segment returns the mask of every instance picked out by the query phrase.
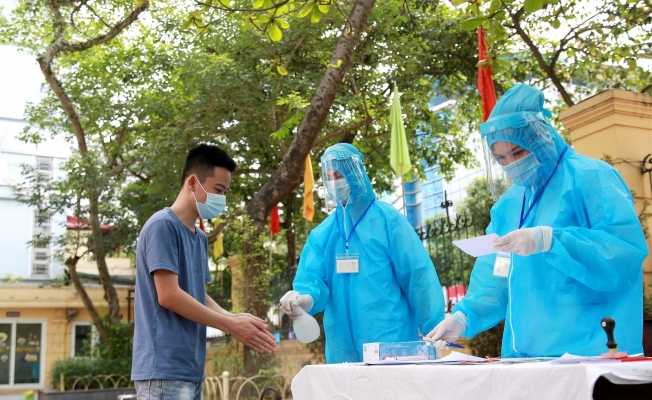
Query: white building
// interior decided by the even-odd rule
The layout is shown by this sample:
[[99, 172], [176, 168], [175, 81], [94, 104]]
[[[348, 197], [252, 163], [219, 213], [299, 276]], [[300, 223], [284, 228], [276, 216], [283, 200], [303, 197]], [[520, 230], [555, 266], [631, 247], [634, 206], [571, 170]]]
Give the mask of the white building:
[[[457, 164], [454, 176], [450, 181], [446, 181], [439, 172], [439, 166], [425, 168], [425, 181], [405, 183], [405, 195], [408, 211], [408, 220], [416, 228], [422, 226], [427, 219], [440, 218], [446, 215], [446, 210], [442, 206], [446, 199], [451, 202], [448, 211], [451, 218], [455, 216], [457, 208], [467, 195], [467, 187], [477, 178], [486, 176], [484, 157], [482, 147], [479, 140], [480, 132], [470, 133], [468, 145], [473, 147], [473, 152], [480, 166], [471, 170]], [[380, 199], [391, 204], [403, 213], [403, 203], [400, 180], [394, 180], [394, 191], [390, 193], [383, 193]]]
[[[47, 141], [38, 145], [28, 144], [19, 140], [19, 136], [27, 123], [24, 119], [24, 110], [28, 103], [37, 103], [42, 97], [44, 79], [34, 56], [22, 53], [12, 46], [0, 46], [0, 253], [2, 257], [0, 264], [0, 282], [18, 278], [26, 282], [39, 282], [52, 279], [63, 272], [63, 264], [54, 260], [52, 245], [41, 248], [28, 247], [28, 242], [38, 233], [58, 235], [65, 232], [65, 215], [41, 216], [35, 208], [19, 203], [15, 198], [11, 185], [22, 180], [21, 166], [25, 164], [37, 167], [41, 173], [56, 179], [61, 175], [59, 167], [70, 154], [70, 146], [60, 139]], [[13, 8], [16, 2], [11, 0], [0, 0], [0, 6], [5, 7], [4, 14], [8, 8]]]

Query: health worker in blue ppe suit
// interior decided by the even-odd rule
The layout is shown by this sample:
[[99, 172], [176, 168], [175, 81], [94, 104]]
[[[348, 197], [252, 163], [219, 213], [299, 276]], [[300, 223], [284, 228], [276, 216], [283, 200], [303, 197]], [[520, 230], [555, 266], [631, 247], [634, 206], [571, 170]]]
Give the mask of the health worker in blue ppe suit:
[[292, 287], [300, 294], [296, 300], [282, 304], [281, 309], [292, 318], [297, 318], [292, 310], [299, 306], [312, 315], [324, 311], [324, 329], [326, 337], [326, 363], [362, 362], [363, 344], [374, 342], [399, 342], [419, 340], [419, 330], [425, 334], [443, 319], [445, 306], [441, 287], [434, 266], [421, 241], [405, 217], [392, 206], [376, 199], [368, 177], [362, 163], [364, 157], [353, 145], [342, 143], [329, 147], [321, 158], [322, 178], [329, 196], [338, 204], [336, 210], [311, 232], [300, 258], [300, 262]]
[[642, 353], [642, 262], [648, 253], [643, 232], [636, 214], [631, 193], [618, 172], [608, 164], [576, 153], [546, 120], [552, 115], [543, 108], [544, 93], [527, 85], [517, 85], [506, 93], [496, 105], [487, 122], [479, 126], [485, 147], [514, 182], [491, 209], [491, 221], [486, 232], [500, 235], [493, 245], [500, 253], [478, 257], [473, 270], [468, 294], [453, 308], [453, 313], [427, 335], [440, 348], [462, 336], [470, 338], [505, 319], [502, 357], [560, 356], [567, 352], [575, 355], [595, 356], [607, 352], [605, 333], [600, 325], [602, 318], [609, 316], [616, 320], [615, 338], [620, 351]]

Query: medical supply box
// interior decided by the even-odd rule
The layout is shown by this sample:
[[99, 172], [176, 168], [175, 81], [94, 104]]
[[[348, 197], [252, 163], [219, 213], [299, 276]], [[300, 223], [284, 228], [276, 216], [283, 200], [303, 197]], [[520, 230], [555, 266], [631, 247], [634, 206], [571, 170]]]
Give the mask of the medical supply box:
[[411, 342], [401, 342], [385, 343], [381, 342], [371, 343], [367, 343], [363, 345], [363, 361], [368, 364], [372, 363], [393, 362], [391, 361], [404, 362], [434, 360], [441, 357], [441, 352], [436, 351], [432, 345], [428, 346], [426, 342], [422, 341], [413, 341]]

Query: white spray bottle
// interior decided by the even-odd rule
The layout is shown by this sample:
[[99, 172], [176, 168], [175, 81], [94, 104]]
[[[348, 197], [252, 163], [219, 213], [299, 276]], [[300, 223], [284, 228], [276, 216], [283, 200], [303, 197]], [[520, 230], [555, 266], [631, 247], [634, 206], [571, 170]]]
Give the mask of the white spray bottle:
[[[320, 328], [318, 322], [312, 316], [307, 313], [299, 306], [293, 309], [294, 312], [301, 312], [300, 316], [295, 320], [293, 322], [294, 331], [297, 339], [303, 343], [310, 343], [320, 337]], [[300, 294], [293, 290], [287, 292], [280, 300], [281, 303], [296, 300]]]

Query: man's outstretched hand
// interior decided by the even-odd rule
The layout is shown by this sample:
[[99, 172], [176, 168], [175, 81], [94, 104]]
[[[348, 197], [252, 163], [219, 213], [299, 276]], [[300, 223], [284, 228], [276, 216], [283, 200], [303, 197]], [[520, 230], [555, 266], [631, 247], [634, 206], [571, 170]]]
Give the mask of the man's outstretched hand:
[[271, 353], [275, 351], [276, 345], [274, 336], [268, 331], [266, 323], [261, 319], [250, 314], [240, 313], [233, 316], [229, 324], [229, 332], [235, 339], [249, 347], [261, 353]]

